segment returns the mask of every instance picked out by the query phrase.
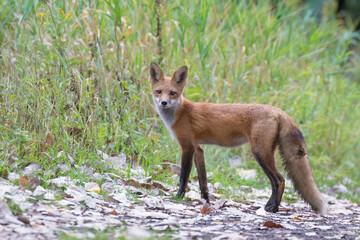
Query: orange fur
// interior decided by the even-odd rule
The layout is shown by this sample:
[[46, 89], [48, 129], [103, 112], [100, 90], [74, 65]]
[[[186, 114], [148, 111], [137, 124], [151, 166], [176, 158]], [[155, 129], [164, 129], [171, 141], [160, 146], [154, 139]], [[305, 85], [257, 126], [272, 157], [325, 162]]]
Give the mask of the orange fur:
[[326, 205], [314, 181], [305, 150], [305, 144], [301, 133], [289, 116], [281, 110], [271, 106], [256, 104], [223, 104], [192, 102], [183, 97], [183, 90], [186, 84], [187, 70], [185, 66], [180, 68], [170, 77], [165, 77], [161, 69], [153, 62], [150, 67], [150, 77], [154, 100], [159, 114], [167, 127], [177, 140], [182, 149], [181, 175], [178, 196], [183, 196], [190, 173], [193, 159], [197, 169], [202, 197], [209, 201], [203, 150], [199, 145], [204, 144], [214, 144], [227, 147], [233, 147], [249, 142], [254, 157], [261, 166], [271, 182], [272, 194], [265, 208], [269, 212], [277, 212], [283, 194], [285, 182], [275, 166], [275, 150], [279, 147], [280, 153], [284, 160], [285, 166], [296, 188], [305, 201], [309, 203], [315, 211], [322, 214], [326, 214]]

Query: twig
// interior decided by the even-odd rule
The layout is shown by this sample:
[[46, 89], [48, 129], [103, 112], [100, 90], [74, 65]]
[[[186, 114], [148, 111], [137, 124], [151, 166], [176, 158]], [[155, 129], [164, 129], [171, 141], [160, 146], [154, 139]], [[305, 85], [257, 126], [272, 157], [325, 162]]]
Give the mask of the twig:
[[161, 5], [161, 0], [156, 0], [156, 5], [157, 23], [157, 29], [156, 36], [158, 41], [157, 42], [158, 53], [159, 59], [159, 63], [163, 62], [162, 61], [162, 47], [161, 24], [161, 15], [160, 11]]

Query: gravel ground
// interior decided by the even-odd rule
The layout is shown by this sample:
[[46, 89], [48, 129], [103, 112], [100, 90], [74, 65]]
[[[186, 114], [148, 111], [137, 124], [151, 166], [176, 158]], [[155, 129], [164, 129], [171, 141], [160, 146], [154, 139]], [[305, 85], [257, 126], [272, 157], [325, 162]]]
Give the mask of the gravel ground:
[[[80, 187], [77, 181], [64, 176], [48, 181], [54, 186], [52, 190], [44, 189], [39, 185], [31, 189], [22, 187], [24, 181], [20, 179], [20, 187], [7, 180], [0, 178], [0, 239], [51, 239], [73, 237], [81, 239], [98, 237], [100, 233], [108, 235], [108, 239], [120, 237], [128, 239], [160, 238], [183, 239], [329, 239], [360, 239], [360, 206], [347, 200], [339, 200], [330, 196], [325, 196], [329, 205], [329, 215], [321, 216], [315, 214], [302, 200], [291, 204], [283, 201], [279, 212], [275, 214], [264, 212], [264, 207], [271, 190], [258, 190], [248, 187], [245, 203], [235, 202], [229, 199], [219, 199], [212, 201], [211, 206], [205, 205], [199, 200], [199, 193], [195, 190], [191, 190], [187, 195], [187, 201], [181, 202], [175, 201], [171, 198], [176, 190], [162, 183], [147, 181], [147, 183], [134, 179], [126, 181], [112, 176], [101, 186], [101, 190], [108, 189], [110, 194], [98, 194], [100, 187], [95, 183], [87, 183]], [[196, 183], [191, 183], [189, 189], [197, 189]]]

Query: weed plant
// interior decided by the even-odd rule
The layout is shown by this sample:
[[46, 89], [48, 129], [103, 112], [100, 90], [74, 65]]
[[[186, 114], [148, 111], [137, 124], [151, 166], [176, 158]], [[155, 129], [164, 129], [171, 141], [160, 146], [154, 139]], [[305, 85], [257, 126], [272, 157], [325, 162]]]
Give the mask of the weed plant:
[[[301, 129], [307, 142], [307, 149], [316, 182], [323, 188], [341, 183], [347, 186], [350, 192], [344, 196], [359, 202], [359, 194], [353, 194], [360, 186], [360, 151], [359, 108], [360, 104], [359, 75], [349, 79], [349, 66], [351, 54], [349, 47], [355, 33], [341, 27], [333, 15], [327, 12], [320, 20], [293, 1], [278, 2], [276, 9], [269, 1], [240, 0], [172, 1], [147, 0], [143, 1], [39, 0], [0, 0], [0, 147], [1, 171], [17, 171], [30, 162], [39, 162], [44, 172], [41, 176], [42, 182], [58, 174], [52, 171], [58, 163], [70, 161], [68, 155], [74, 158], [75, 164], [98, 166], [96, 170], [103, 174], [107, 170], [98, 164], [97, 149], [111, 155], [126, 154], [129, 160], [139, 160], [147, 174], [156, 178], [153, 168], [164, 160], [180, 163], [180, 149], [166, 130], [153, 109], [148, 79], [148, 65], [153, 61], [158, 63], [170, 75], [178, 67], [186, 64], [189, 68], [189, 77], [185, 96], [194, 101], [247, 103], [269, 104], [281, 108], [290, 115]], [[207, 171], [216, 173], [209, 180], [222, 182], [226, 186], [244, 183], [229, 164], [229, 159], [239, 155], [243, 161], [241, 167], [257, 169], [260, 176], [265, 177], [252, 158], [248, 147], [229, 149], [210, 146], [206, 148]], [[73, 177], [82, 177], [78, 170], [66, 173]], [[263, 186], [270, 186], [266, 180]]]

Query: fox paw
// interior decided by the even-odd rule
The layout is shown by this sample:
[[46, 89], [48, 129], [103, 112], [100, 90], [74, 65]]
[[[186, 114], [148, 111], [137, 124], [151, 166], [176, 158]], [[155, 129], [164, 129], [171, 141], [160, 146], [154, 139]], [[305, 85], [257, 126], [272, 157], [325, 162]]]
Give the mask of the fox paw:
[[269, 212], [275, 213], [279, 211], [279, 209], [277, 205], [270, 205], [266, 204], [265, 209], [268, 213]]

